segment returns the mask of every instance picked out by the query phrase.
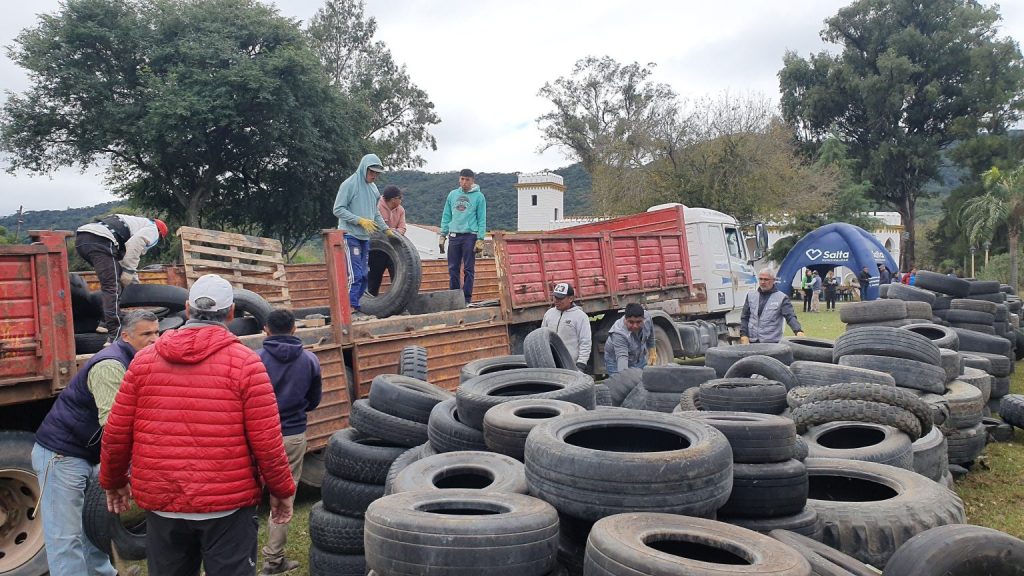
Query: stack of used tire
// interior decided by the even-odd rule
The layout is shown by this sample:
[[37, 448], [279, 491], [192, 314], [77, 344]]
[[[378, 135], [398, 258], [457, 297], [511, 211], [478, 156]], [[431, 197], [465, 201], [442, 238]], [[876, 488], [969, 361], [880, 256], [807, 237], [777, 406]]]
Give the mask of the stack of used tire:
[[752, 344], [718, 347], [709, 349], [705, 357], [705, 371], [700, 379], [716, 376], [699, 384], [685, 387], [674, 411], [691, 411], [696, 410], [749, 412], [781, 415], [786, 409], [785, 395], [788, 389], [798, 385], [798, 381], [788, 365], [793, 362], [793, 353], [790, 347], [785, 343], [763, 344]]
[[[553, 329], [542, 327], [532, 331], [525, 337], [523, 345], [523, 358], [528, 368], [554, 368], [572, 370], [577, 370], [576, 359], [572, 357], [561, 338]], [[595, 386], [596, 401], [598, 405], [613, 405], [611, 393], [603, 383]]]
[[412, 447], [419, 447], [427, 442], [427, 424], [435, 406], [451, 397], [450, 393], [427, 382], [403, 375], [380, 375], [373, 379], [369, 398], [354, 401], [350, 417], [350, 427], [334, 434], [329, 441], [325, 458], [326, 473], [321, 486], [322, 501], [315, 504], [311, 510], [309, 522], [311, 544], [309, 561], [310, 573], [314, 575], [351, 576], [366, 574], [366, 561], [364, 553], [364, 514], [371, 503], [384, 496], [386, 482], [393, 463]]
[[[100, 351], [106, 342], [108, 334], [95, 332], [102, 318], [102, 296], [100, 291], [90, 291], [86, 282], [79, 274], [71, 273], [69, 278], [75, 339], [76, 354], [91, 354]], [[119, 304], [121, 308], [145, 307], [153, 311], [160, 320], [160, 332], [179, 327], [185, 322], [184, 310], [188, 295], [188, 290], [175, 286], [151, 284], [133, 284], [124, 289], [119, 298]]]
[[679, 406], [681, 395], [691, 389], [697, 389], [705, 383], [717, 378], [713, 369], [707, 367], [670, 364], [661, 366], [647, 366], [642, 369], [640, 381], [618, 405], [625, 408], [670, 413]]

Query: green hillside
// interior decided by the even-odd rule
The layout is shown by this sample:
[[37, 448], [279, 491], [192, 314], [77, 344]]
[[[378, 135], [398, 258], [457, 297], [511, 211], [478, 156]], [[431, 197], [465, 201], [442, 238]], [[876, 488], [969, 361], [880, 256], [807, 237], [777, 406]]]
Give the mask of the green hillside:
[[[80, 226], [124, 207], [127, 203], [123, 201], [113, 201], [92, 206], [59, 210], [25, 211], [22, 218], [23, 222], [20, 227], [22, 239], [27, 238], [27, 230], [63, 230], [74, 231]], [[0, 224], [13, 234], [18, 228], [18, 215], [17, 213], [7, 216], [0, 216]]]

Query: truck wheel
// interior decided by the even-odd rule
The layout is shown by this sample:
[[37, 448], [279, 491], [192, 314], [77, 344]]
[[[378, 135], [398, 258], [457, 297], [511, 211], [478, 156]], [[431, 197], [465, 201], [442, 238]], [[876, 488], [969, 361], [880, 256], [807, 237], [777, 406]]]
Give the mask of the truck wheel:
[[364, 313], [384, 318], [399, 314], [407, 307], [414, 296], [419, 292], [422, 275], [421, 263], [417, 249], [408, 239], [401, 235], [390, 236], [380, 233], [373, 233], [370, 238], [370, 252], [382, 252], [389, 257], [394, 266], [394, 274], [388, 291], [375, 296], [364, 294], [360, 301], [360, 308]]
[[671, 340], [666, 330], [655, 323], [653, 327], [653, 333], [655, 338], [657, 354], [657, 359], [654, 365], [659, 366], [673, 363], [674, 354]]
[[20, 575], [37, 576], [47, 573], [47, 566], [41, 517], [36, 514], [36, 504], [40, 495], [40, 485], [31, 464], [31, 452], [34, 441], [33, 433], [18, 431], [0, 431], [0, 518], [4, 519], [0, 527], [0, 574], [16, 573]]

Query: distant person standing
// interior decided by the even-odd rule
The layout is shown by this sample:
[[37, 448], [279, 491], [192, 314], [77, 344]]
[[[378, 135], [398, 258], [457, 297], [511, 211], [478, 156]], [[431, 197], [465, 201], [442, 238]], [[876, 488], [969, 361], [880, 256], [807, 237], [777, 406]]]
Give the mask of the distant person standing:
[[333, 208], [333, 214], [339, 218], [339, 229], [344, 230], [346, 242], [349, 250], [349, 259], [352, 269], [352, 284], [349, 291], [350, 304], [353, 311], [353, 319], [364, 319], [368, 316], [360, 311], [360, 300], [367, 288], [369, 242], [369, 235], [374, 232], [383, 231], [393, 234], [383, 218], [378, 208], [380, 197], [375, 181], [384, 170], [379, 157], [374, 154], [367, 154], [361, 160], [358, 169], [340, 185]]
[[868, 287], [870, 282], [871, 276], [867, 266], [863, 266], [861, 271], [858, 275], [858, 279], [860, 291], [860, 298], [862, 301], [866, 299]]
[[811, 298], [811, 312], [819, 312], [820, 299], [822, 287], [822, 279], [817, 271], [812, 271]]
[[[397, 186], [389, 185], [383, 189], [378, 206], [378, 210], [390, 229], [404, 236], [407, 230], [405, 209], [402, 205], [403, 193]], [[378, 251], [369, 253], [367, 285], [367, 293], [377, 297], [382, 282], [384, 270], [387, 270], [392, 280], [394, 279], [394, 266], [390, 259], [385, 253]]]
[[824, 281], [824, 293], [826, 301], [826, 311], [834, 311], [835, 309], [839, 280], [834, 276], [834, 271], [830, 270], [827, 274]]
[[879, 264], [879, 279], [880, 285], [885, 284], [891, 283], [892, 279], [892, 275], [884, 264]]
[[[467, 304], [471, 302], [475, 275], [475, 255], [483, 250], [483, 242], [486, 232], [486, 201], [479, 187], [475, 182], [475, 173], [468, 168], [460, 171], [459, 186], [448, 194], [443, 211], [440, 228], [439, 248], [443, 253], [448, 240], [448, 265], [451, 290], [462, 288]], [[463, 279], [460, 283], [460, 267], [462, 268]]]
[[758, 290], [748, 292], [741, 314], [740, 337], [741, 344], [756, 343], [775, 343], [780, 342], [783, 334], [783, 319], [797, 336], [805, 336], [789, 299], [785, 294], [779, 291], [775, 285], [775, 272], [771, 270], [763, 270], [757, 274]]
[[802, 277], [801, 288], [803, 299], [803, 312], [811, 312], [811, 302], [813, 278], [811, 273], [808, 269]]
[[557, 283], [553, 289], [554, 306], [545, 313], [540, 327], [550, 328], [558, 334], [576, 363], [577, 368], [582, 372], [586, 372], [589, 365], [592, 346], [592, 335], [589, 317], [585, 311], [574, 303], [574, 288], [568, 283]]
[[168, 227], [162, 220], [122, 214], [114, 214], [99, 221], [81, 226], [76, 230], [75, 243], [76, 252], [95, 269], [101, 288], [103, 317], [95, 332], [111, 334], [108, 339], [112, 341], [116, 338], [121, 325], [119, 318], [119, 298], [124, 287], [139, 281], [137, 270], [141, 257], [168, 234]]

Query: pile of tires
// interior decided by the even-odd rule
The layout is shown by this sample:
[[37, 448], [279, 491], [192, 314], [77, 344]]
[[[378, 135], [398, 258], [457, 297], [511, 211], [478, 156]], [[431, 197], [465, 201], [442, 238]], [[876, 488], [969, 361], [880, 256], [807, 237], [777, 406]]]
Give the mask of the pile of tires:
[[688, 390], [695, 389], [717, 378], [715, 371], [707, 367], [670, 364], [661, 366], [647, 366], [642, 369], [639, 382], [635, 384], [626, 397], [618, 404], [612, 404], [626, 408], [667, 413], [673, 412], [679, 405], [681, 395]]

